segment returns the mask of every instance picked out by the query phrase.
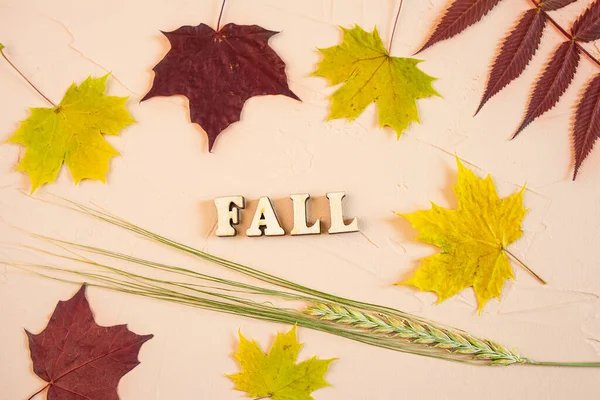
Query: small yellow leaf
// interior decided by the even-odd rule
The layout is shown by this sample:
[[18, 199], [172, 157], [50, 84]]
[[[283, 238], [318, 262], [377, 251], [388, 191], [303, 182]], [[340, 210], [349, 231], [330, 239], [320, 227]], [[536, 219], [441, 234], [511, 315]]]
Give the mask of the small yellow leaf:
[[346, 118], [351, 121], [360, 115], [368, 105], [375, 102], [378, 108], [380, 126], [389, 126], [395, 129], [398, 139], [411, 122], [419, 122], [419, 118], [416, 100], [432, 96], [440, 96], [431, 84], [436, 78], [427, 75], [416, 66], [422, 60], [390, 56], [381, 39], [376, 28], [370, 34], [357, 25], [352, 29], [341, 28], [344, 35], [340, 45], [318, 50], [325, 56], [312, 75], [329, 78], [331, 85], [344, 84], [331, 96], [332, 102], [331, 111], [328, 119]]
[[317, 389], [329, 386], [323, 377], [334, 359], [318, 360], [315, 356], [296, 365], [297, 356], [303, 344], [298, 343], [296, 336], [296, 327], [284, 334], [278, 333], [274, 344], [266, 355], [255, 341], [250, 342], [240, 333], [240, 341], [237, 353], [233, 354], [241, 367], [241, 373], [227, 376], [235, 383], [235, 389], [246, 392], [250, 398], [269, 398], [275, 400], [312, 400], [313, 398], [310, 394]]
[[105, 85], [108, 75], [99, 78], [88, 77], [80, 86], [71, 85], [59, 105], [53, 108], [32, 108], [31, 116], [23, 121], [15, 133], [8, 141], [26, 146], [27, 150], [17, 169], [29, 173], [33, 192], [40, 186], [55, 180], [63, 163], [67, 165], [76, 184], [83, 179], [95, 179], [104, 182], [108, 169], [110, 158], [119, 154], [101, 135], [118, 135], [119, 131], [135, 121], [124, 107], [127, 98], [104, 95]]
[[484, 179], [479, 178], [457, 159], [458, 167], [458, 182], [454, 189], [458, 202], [458, 208], [454, 210], [446, 209], [433, 204], [431, 210], [424, 210], [409, 214], [397, 214], [408, 219], [414, 228], [420, 232], [416, 240], [435, 245], [441, 249], [441, 253], [423, 259], [422, 265], [411, 279], [400, 283], [415, 286], [423, 291], [432, 291], [437, 293], [439, 303], [465, 289], [473, 286], [478, 302], [479, 313], [487, 301], [495, 297], [499, 298], [505, 279], [515, 279], [505, 249], [522, 235], [521, 224], [526, 212], [523, 206], [523, 189], [512, 195], [502, 199], [498, 197], [494, 183], [489, 175]]

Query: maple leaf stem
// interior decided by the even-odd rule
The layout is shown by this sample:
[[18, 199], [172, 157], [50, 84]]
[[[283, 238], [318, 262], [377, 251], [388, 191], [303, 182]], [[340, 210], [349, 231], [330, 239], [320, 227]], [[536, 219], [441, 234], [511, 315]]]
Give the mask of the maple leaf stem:
[[399, 4], [398, 9], [393, 27], [388, 49], [388, 53], [391, 53], [393, 41], [394, 39], [396, 29], [398, 24], [399, 18], [403, 3], [403, 0], [400, 0]]
[[529, 0], [544, 16], [552, 25], [570, 41], [574, 42], [575, 46], [591, 60], [595, 64], [600, 67], [600, 61], [596, 58], [590, 53], [567, 31], [557, 22], [545, 11], [541, 9], [538, 0]]
[[27, 78], [9, 59], [4, 52], [3, 49], [0, 49], [0, 53], [5, 60], [31, 87], [49, 103], [54, 107], [58, 106], [53, 102], [46, 96]]
[[223, 15], [224, 9], [226, 2], [226, 0], [223, 0], [219, 15], [217, 25], [217, 27], [216, 31], [218, 32], [220, 29], [221, 20]]
[[548, 283], [536, 273], [532, 270], [521, 260], [514, 254], [509, 250], [507, 248], [503, 248], [503, 250], [522, 266], [522, 267], [538, 280], [541, 283], [545, 285]]
[[48, 388], [51, 385], [49, 384], [48, 384], [42, 388], [27, 399], [27, 400], [31, 400]]

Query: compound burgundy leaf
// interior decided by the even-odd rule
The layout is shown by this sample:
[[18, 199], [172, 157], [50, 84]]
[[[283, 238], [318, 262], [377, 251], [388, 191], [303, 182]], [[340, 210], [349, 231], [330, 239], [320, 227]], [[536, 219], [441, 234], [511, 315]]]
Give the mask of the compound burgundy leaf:
[[512, 32], [503, 41], [500, 51], [493, 64], [489, 80], [484, 95], [478, 108], [476, 114], [478, 113], [487, 101], [520, 75], [529, 63], [537, 50], [546, 24], [546, 19], [543, 13], [536, 9], [530, 9], [524, 13], [522, 17]]
[[600, 1], [597, 0], [589, 6], [586, 10], [573, 24], [571, 31], [576, 40], [588, 42], [600, 39]]
[[539, 5], [540, 8], [544, 11], [552, 11], [557, 10], [577, 1], [578, 0], [543, 0]]
[[217, 32], [203, 23], [197, 26], [184, 26], [172, 32], [163, 32], [171, 44], [171, 48], [164, 58], [154, 67], [155, 75], [153, 86], [141, 101], [157, 96], [185, 95], [189, 101], [191, 121], [200, 125], [207, 133], [210, 151], [219, 134], [231, 124], [238, 121], [245, 101], [253, 96], [266, 95], [283, 95], [299, 100], [297, 96], [289, 89], [283, 61], [268, 44], [268, 40], [277, 33], [255, 25], [248, 26], [229, 23]]
[[73, 298], [58, 303], [48, 325], [41, 333], [36, 335], [26, 331], [28, 337], [34, 372], [48, 384], [41, 390], [48, 389], [47, 400], [118, 400], [117, 387], [120, 379], [139, 364], [138, 354], [143, 343], [151, 339], [154, 335], [138, 335], [128, 330], [125, 325], [103, 327], [96, 324], [86, 297], [84, 284]]
[[580, 58], [579, 49], [574, 41], [566, 41], [559, 46], [542, 74], [535, 85], [533, 93], [530, 99], [526, 114], [521, 124], [513, 136], [514, 139], [522, 130], [538, 117], [550, 109], [555, 105], [571, 83], [576, 71]]
[[455, 0], [449, 7], [431, 36], [418, 52], [422, 51], [436, 43], [450, 38], [460, 33], [470, 26], [476, 23], [502, 0]]
[[595, 143], [600, 137], [600, 75], [596, 75], [590, 82], [586, 88], [577, 107], [573, 132], [573, 139], [575, 158], [575, 164], [573, 180], [576, 179], [579, 169], [585, 159], [590, 153], [593, 148]]

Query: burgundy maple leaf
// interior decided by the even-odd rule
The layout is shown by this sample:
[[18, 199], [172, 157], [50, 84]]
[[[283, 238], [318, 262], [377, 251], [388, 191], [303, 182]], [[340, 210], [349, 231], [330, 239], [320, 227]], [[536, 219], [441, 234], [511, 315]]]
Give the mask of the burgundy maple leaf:
[[551, 58], [543, 73], [537, 81], [534, 88], [524, 119], [513, 136], [515, 137], [535, 119], [553, 107], [558, 101], [573, 80], [580, 58], [579, 48], [574, 41], [566, 41], [561, 44]]
[[545, 16], [536, 9], [530, 9], [524, 13], [521, 19], [502, 43], [500, 51], [493, 64], [485, 92], [476, 113], [477, 114], [489, 99], [496, 94], [522, 73], [531, 60], [538, 48], [546, 22]]
[[600, 39], [600, 1], [597, 0], [590, 5], [587, 9], [574, 23], [571, 30], [575, 39], [584, 42], [588, 42]]
[[268, 40], [278, 32], [268, 30], [256, 25], [248, 26], [229, 23], [217, 31], [204, 24], [196, 26], [184, 26], [172, 32], [163, 32], [171, 44], [171, 48], [164, 58], [154, 67], [155, 74], [153, 86], [141, 101], [157, 96], [185, 95], [189, 101], [191, 121], [199, 124], [206, 132], [211, 150], [218, 135], [231, 124], [238, 121], [245, 101], [253, 96], [266, 95], [283, 95], [300, 100], [288, 87], [284, 62], [268, 44]]
[[128, 330], [125, 325], [103, 327], [96, 324], [86, 297], [84, 284], [71, 300], [59, 301], [47, 326], [41, 333], [36, 335], [26, 331], [28, 337], [34, 372], [48, 384], [37, 393], [48, 389], [47, 400], [118, 400], [117, 387], [120, 379], [139, 364], [138, 354], [143, 343], [151, 339], [154, 335], [138, 335]]
[[436, 43], [452, 37], [460, 33], [470, 26], [476, 23], [502, 0], [455, 0], [448, 8], [445, 14], [428, 40], [418, 52], [422, 51]]

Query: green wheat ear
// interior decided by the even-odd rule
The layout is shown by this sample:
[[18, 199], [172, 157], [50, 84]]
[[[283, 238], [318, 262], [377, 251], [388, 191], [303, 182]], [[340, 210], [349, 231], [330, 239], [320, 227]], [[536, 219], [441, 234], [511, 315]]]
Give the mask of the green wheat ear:
[[382, 314], [376, 315], [356, 309], [330, 304], [316, 303], [307, 308], [305, 313], [324, 321], [351, 326], [372, 335], [405, 342], [407, 346], [429, 348], [431, 352], [450, 358], [456, 356], [457, 361], [463, 359], [473, 361], [480, 361], [487, 364], [499, 366], [505, 366], [517, 363], [524, 364], [532, 361], [521, 357], [518, 352], [509, 350], [500, 344], [487, 340], [478, 339], [466, 333], [444, 327], [437, 327], [430, 323], [424, 322], [418, 319], [404, 318], [395, 318]]

